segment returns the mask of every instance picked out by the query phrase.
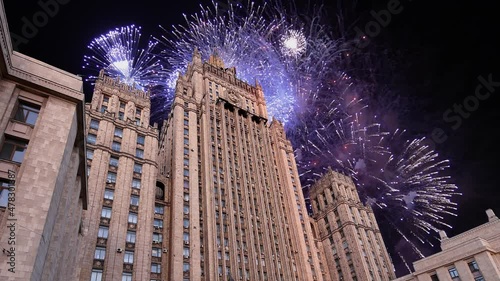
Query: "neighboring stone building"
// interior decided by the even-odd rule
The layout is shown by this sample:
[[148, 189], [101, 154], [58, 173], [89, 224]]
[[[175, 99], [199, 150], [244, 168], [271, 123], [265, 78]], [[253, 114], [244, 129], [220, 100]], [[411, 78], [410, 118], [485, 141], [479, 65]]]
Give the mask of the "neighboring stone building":
[[500, 280], [500, 220], [490, 208], [486, 212], [488, 218], [488, 222], [470, 230], [450, 238], [447, 237], [445, 231], [440, 231], [441, 243], [441, 247], [442, 251], [417, 261], [413, 263], [415, 271], [411, 274], [395, 279], [395, 281], [480, 281], [496, 281]]
[[292, 148], [281, 123], [274, 120], [269, 124], [264, 94], [259, 84], [250, 85], [236, 78], [236, 68], [225, 68], [220, 58], [212, 55], [208, 62], [202, 62], [200, 55], [196, 50], [185, 74], [178, 78], [171, 114], [162, 129], [160, 140], [159, 171], [166, 185], [169, 217], [165, 218], [168, 255], [168, 264], [162, 273], [162, 280], [324, 280], [317, 251], [312, 250], [314, 239], [312, 235]]
[[315, 227], [318, 240], [321, 244], [320, 248], [324, 251], [327, 267], [333, 280], [372, 281], [370, 280], [383, 281], [395, 278], [394, 269], [383, 240], [376, 220], [371, 207], [361, 203], [357, 190], [351, 178], [342, 174], [330, 170], [311, 187], [310, 194], [314, 216], [317, 226]]
[[13, 51], [2, 0], [0, 2], [0, 249], [0, 280], [75, 280], [74, 269], [79, 254], [78, 247], [81, 241], [80, 222], [83, 209], [87, 209], [87, 191], [84, 130], [84, 97], [81, 78], [34, 59]]
[[[156, 188], [158, 143], [158, 129], [149, 125], [150, 103], [150, 95], [106, 76], [101, 72], [96, 82], [91, 103], [86, 105], [87, 157], [88, 164], [89, 208], [84, 214], [83, 230], [85, 235], [84, 252], [80, 259], [79, 280], [116, 280], [128, 281], [137, 280], [150, 280], [156, 277], [150, 275], [152, 258], [162, 258], [161, 230], [164, 220], [154, 218], [154, 209]], [[163, 200], [163, 191], [159, 190], [158, 197]]]

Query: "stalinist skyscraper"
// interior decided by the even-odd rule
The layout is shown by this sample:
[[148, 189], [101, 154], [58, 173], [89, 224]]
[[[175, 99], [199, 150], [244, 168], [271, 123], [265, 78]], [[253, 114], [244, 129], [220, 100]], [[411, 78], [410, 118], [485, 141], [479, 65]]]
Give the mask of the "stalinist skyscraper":
[[283, 124], [275, 120], [269, 120], [263, 91], [259, 84], [250, 85], [236, 78], [236, 68], [225, 68], [221, 59], [213, 55], [204, 63], [196, 50], [185, 74], [178, 78], [172, 112], [161, 131], [158, 162], [159, 180], [165, 184], [166, 199], [164, 244], [167, 248], [167, 265], [161, 275], [167, 280], [329, 280], [322, 272], [322, 262], [318, 256], [302, 193], [292, 147], [284, 132]]

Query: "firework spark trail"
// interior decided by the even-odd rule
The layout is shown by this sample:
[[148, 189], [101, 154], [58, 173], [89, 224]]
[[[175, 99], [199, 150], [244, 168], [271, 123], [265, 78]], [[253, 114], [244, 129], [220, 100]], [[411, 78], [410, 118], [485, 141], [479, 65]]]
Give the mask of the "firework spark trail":
[[88, 76], [87, 81], [94, 82], [97, 78], [96, 74], [103, 68], [107, 75], [121, 80], [127, 84], [145, 90], [151, 87], [157, 87], [165, 84], [166, 72], [159, 60], [156, 56], [152, 54], [152, 50], [156, 47], [157, 42], [149, 41], [145, 49], [139, 48], [141, 33], [141, 28], [137, 26], [131, 25], [112, 30], [92, 40], [88, 47], [92, 54], [84, 56], [84, 63], [83, 68], [89, 70], [95, 74]]

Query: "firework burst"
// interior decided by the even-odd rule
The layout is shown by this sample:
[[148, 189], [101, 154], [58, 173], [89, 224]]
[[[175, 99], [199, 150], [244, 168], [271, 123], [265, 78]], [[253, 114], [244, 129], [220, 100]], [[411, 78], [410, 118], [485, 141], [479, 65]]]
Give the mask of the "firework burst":
[[92, 54], [84, 56], [84, 63], [83, 68], [90, 70], [93, 74], [86, 79], [92, 82], [97, 78], [96, 74], [103, 68], [107, 75], [121, 80], [128, 85], [135, 86], [143, 90], [148, 89], [153, 86], [160, 86], [165, 84], [166, 73], [158, 58], [151, 53], [157, 43], [152, 41], [148, 42], [146, 48], [140, 49], [141, 28], [133, 25], [130, 25], [112, 30], [92, 40], [88, 47]]

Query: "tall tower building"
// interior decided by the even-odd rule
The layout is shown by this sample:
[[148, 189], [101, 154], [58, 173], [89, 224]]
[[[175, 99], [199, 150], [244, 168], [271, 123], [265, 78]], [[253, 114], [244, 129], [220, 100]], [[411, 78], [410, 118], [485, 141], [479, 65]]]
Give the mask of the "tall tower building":
[[126, 281], [139, 280], [151, 280], [152, 249], [157, 246], [153, 241], [158, 235], [159, 229], [154, 227], [157, 223], [152, 216], [156, 194], [158, 130], [149, 125], [150, 99], [149, 94], [107, 77], [101, 72], [96, 83], [91, 103], [86, 105], [87, 156], [89, 191], [89, 209], [84, 214], [83, 230], [85, 237], [84, 251], [81, 257], [79, 272], [79, 280], [85, 281], [118, 280]]
[[333, 280], [366, 281], [374, 280], [379, 281], [390, 280], [395, 278], [394, 270], [371, 207], [362, 204], [352, 179], [342, 174], [330, 170], [314, 184], [310, 192], [313, 210], [318, 230], [318, 239], [322, 244], [328, 269]]
[[[79, 254], [76, 246], [81, 242], [80, 222], [83, 210], [87, 208], [87, 185], [85, 156], [85, 140], [83, 131], [84, 115], [84, 97], [81, 78], [32, 58], [13, 51], [2, 0], [0, 2], [0, 250], [0, 280], [24, 281], [53, 280], [75, 280], [73, 268]], [[70, 246], [76, 247], [71, 251], [66, 250]]]
[[164, 280], [323, 280], [319, 259], [316, 251], [312, 250], [313, 239], [291, 145], [286, 138], [282, 124], [275, 120], [269, 122], [263, 91], [259, 84], [250, 85], [236, 78], [236, 68], [226, 68], [220, 58], [212, 55], [208, 62], [202, 62], [200, 55], [196, 50], [185, 74], [179, 77], [170, 117], [164, 125], [160, 136], [159, 177], [165, 183], [167, 207], [165, 222], [167, 227], [165, 243], [168, 249], [168, 262], [161, 273]]

